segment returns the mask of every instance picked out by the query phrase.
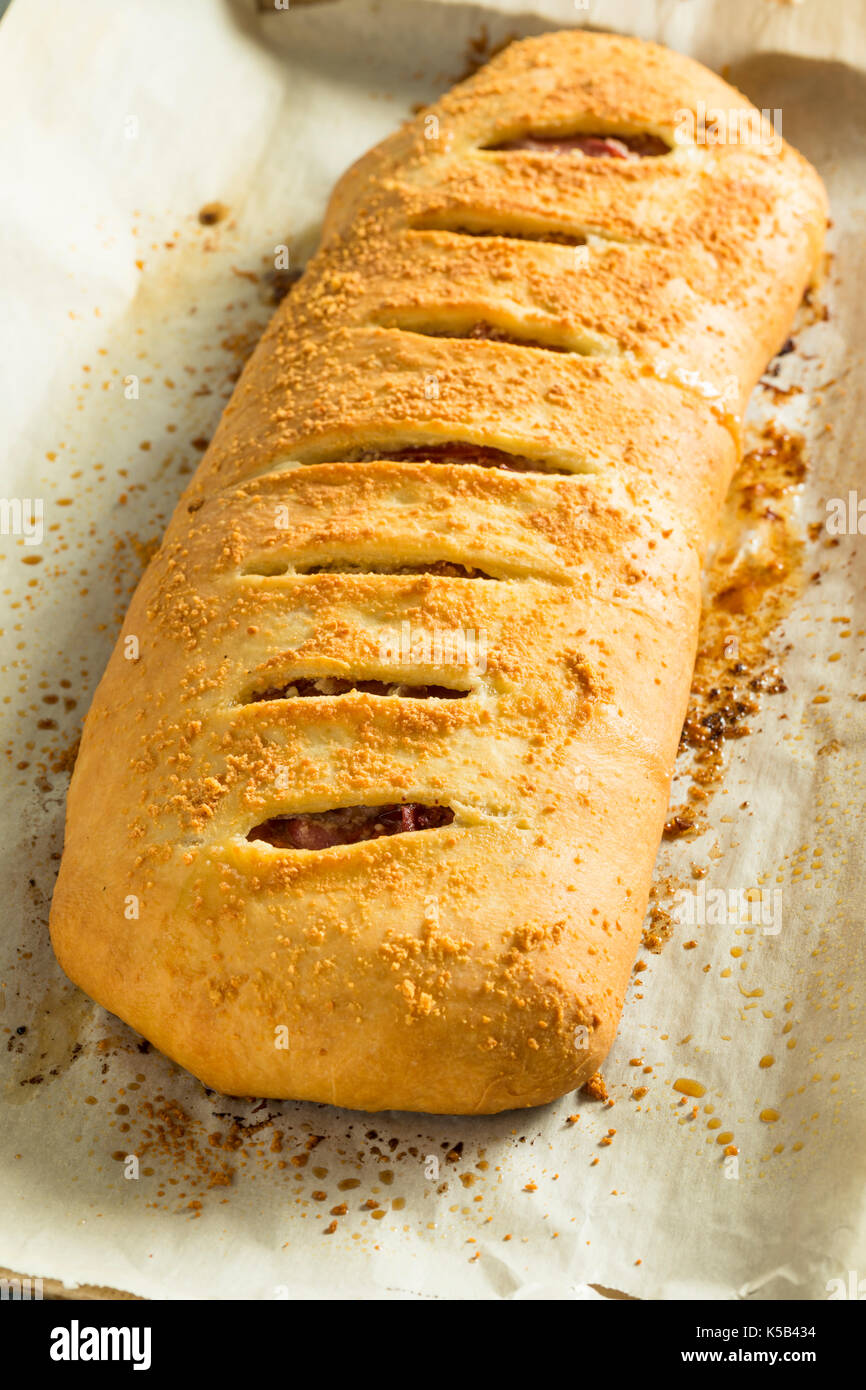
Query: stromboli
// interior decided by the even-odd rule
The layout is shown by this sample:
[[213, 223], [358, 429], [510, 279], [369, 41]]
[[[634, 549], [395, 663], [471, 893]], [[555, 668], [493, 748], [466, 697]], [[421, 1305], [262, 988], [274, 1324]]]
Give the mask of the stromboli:
[[[812, 167], [780, 142], [700, 145], [676, 139], [679, 114], [700, 104], [737, 113], [745, 99], [696, 63], [652, 45], [578, 30], [517, 43], [360, 161], [334, 191], [319, 252], [266, 331], [138, 589], [87, 721], [69, 795], [66, 843], [50, 921], [56, 954], [72, 979], [209, 1085], [227, 1093], [314, 1099], [364, 1109], [487, 1112], [548, 1102], [594, 1073], [612, 1042], [643, 918], [693, 666], [703, 557], [737, 458], [737, 419], [819, 265], [827, 211]], [[395, 658], [393, 635], [483, 632], [484, 667], [414, 649]], [[138, 660], [125, 660], [124, 636], [137, 637]]]

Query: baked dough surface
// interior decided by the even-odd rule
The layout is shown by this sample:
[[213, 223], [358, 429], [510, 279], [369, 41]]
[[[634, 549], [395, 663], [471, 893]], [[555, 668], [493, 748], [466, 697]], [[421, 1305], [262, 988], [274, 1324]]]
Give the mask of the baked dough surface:
[[[642, 924], [694, 662], [703, 556], [738, 457], [738, 417], [820, 263], [827, 207], [818, 175], [792, 148], [775, 142], [699, 144], [678, 137], [683, 110], [748, 108], [744, 98], [698, 64], [653, 44], [572, 30], [517, 43], [353, 166], [333, 193], [320, 250], [267, 329], [137, 591], [87, 720], [69, 795], [65, 848], [50, 921], [55, 952], [71, 979], [211, 1087], [230, 1094], [309, 1099], [357, 1108], [479, 1113], [547, 1103], [592, 1075], [612, 1043]], [[279, 848], [249, 834], [273, 821], [357, 808], [449, 807], [450, 823], [315, 849]], [[544, 137], [583, 135], [663, 142], [669, 153], [630, 158], [545, 147]], [[330, 679], [403, 692], [318, 694], [313, 681]], [[453, 688], [460, 698], [410, 697], [423, 686]]]

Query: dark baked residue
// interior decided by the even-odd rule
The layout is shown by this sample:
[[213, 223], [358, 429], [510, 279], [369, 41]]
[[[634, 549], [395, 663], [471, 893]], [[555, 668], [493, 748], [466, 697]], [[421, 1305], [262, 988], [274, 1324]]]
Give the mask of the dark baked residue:
[[327, 811], [272, 818], [254, 827], [246, 836], [248, 841], [263, 841], [274, 848], [316, 850], [403, 833], [437, 828], [451, 824], [455, 813], [450, 807], [417, 803], [404, 803], [380, 806], [354, 806], [337, 808]]

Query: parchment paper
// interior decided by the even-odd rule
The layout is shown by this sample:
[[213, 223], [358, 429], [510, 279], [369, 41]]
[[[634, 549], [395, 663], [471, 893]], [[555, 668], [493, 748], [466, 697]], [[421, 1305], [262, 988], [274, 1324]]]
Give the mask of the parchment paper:
[[[404, 0], [313, 5], [259, 15], [253, 4], [16, 0], [0, 28], [3, 301], [3, 497], [42, 500], [42, 535], [2, 535], [5, 794], [0, 802], [2, 1119], [0, 1127], [0, 1264], [25, 1274], [114, 1287], [156, 1298], [583, 1298], [600, 1286], [648, 1298], [823, 1297], [863, 1267], [863, 853], [866, 585], [863, 537], [827, 534], [826, 501], [862, 486], [864, 145], [866, 5], [730, 0], [471, 6]], [[812, 468], [799, 507], [813, 530], [805, 566], [815, 574], [778, 637], [787, 692], [767, 701], [750, 737], [728, 748], [729, 771], [701, 838], [664, 846], [658, 872], [687, 880], [694, 860], [709, 867], [705, 888], [781, 890], [780, 931], [726, 924], [682, 927], [635, 981], [605, 1076], [613, 1107], [572, 1095], [544, 1110], [477, 1119], [353, 1114], [313, 1105], [229, 1100], [209, 1093], [64, 981], [48, 946], [47, 911], [59, 854], [70, 751], [130, 593], [266, 316], [275, 248], [285, 244], [298, 267], [311, 249], [329, 190], [344, 166], [508, 35], [538, 32], [554, 23], [586, 23], [659, 38], [721, 68], [761, 107], [783, 108], [783, 133], [821, 168], [834, 206], [828, 318], [804, 326], [781, 377], [809, 389], [772, 409], [804, 434]], [[729, 1130], [738, 1153], [727, 1157], [716, 1139]], [[673, 1088], [681, 1080], [705, 1089], [697, 1099]]]

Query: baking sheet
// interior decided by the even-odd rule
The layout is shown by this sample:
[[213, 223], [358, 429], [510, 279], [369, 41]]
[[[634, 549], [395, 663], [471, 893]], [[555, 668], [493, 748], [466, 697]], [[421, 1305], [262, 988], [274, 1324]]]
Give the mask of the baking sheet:
[[[826, 531], [827, 502], [861, 486], [863, 369], [857, 292], [864, 276], [864, 6], [684, 1], [490, 7], [416, 0], [345, 0], [266, 14], [246, 3], [84, 0], [73, 8], [16, 0], [0, 27], [4, 207], [0, 236], [7, 305], [0, 384], [4, 498], [35, 502], [29, 535], [0, 535], [4, 566], [3, 669], [6, 794], [0, 803], [0, 864], [5, 902], [0, 957], [3, 1119], [0, 1129], [0, 1266], [159, 1298], [593, 1298], [611, 1288], [645, 1298], [821, 1298], [863, 1264], [862, 948], [866, 583], [863, 537]], [[613, 1106], [573, 1095], [546, 1109], [478, 1119], [356, 1114], [308, 1104], [227, 1100], [204, 1089], [65, 982], [51, 955], [46, 926], [74, 739], [134, 584], [271, 308], [275, 247], [287, 246], [293, 267], [309, 254], [329, 191], [345, 165], [510, 35], [539, 32], [552, 23], [586, 22], [660, 38], [720, 67], [761, 107], [783, 109], [783, 133], [818, 165], [832, 194], [834, 258], [821, 313], [808, 315], [779, 379], [809, 388], [784, 400], [766, 391], [754, 407], [802, 433], [811, 470], [798, 505], [806, 527], [805, 587], [777, 639], [787, 691], [767, 700], [749, 738], [729, 745], [724, 787], [710, 804], [705, 834], [663, 846], [658, 883], [691, 884], [691, 863], [706, 867], [705, 889], [780, 891], [780, 911], [768, 930], [735, 922], [677, 927], [660, 955], [645, 952], [604, 1077]]]

